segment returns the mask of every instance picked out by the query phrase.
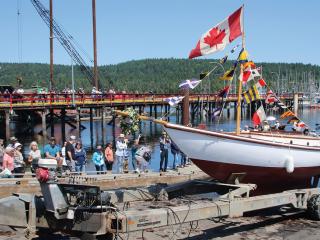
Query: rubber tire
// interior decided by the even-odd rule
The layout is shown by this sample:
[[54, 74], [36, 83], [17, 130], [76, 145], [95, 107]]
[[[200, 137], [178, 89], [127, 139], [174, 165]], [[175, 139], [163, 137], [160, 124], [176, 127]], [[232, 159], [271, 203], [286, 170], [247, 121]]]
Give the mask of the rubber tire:
[[318, 221], [320, 220], [320, 195], [318, 194], [313, 194], [309, 200], [308, 199], [307, 206], [307, 212], [310, 218], [310, 219]]

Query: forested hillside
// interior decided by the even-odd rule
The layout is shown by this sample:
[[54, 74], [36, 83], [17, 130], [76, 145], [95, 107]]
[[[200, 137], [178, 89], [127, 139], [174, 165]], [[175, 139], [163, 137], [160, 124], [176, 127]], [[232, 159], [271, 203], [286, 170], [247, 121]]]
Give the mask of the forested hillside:
[[[194, 78], [199, 78], [199, 74], [204, 71], [207, 71], [218, 65], [211, 63], [218, 60], [199, 60], [177, 59], [146, 59], [142, 60], [130, 61], [114, 65], [100, 66], [99, 73], [103, 88], [108, 89], [111, 87], [119, 91], [125, 90], [129, 92], [136, 91], [142, 92], [151, 91], [159, 93], [168, 92], [178, 92], [178, 85], [182, 80]], [[320, 72], [320, 67], [315, 65], [276, 63], [256, 63], [257, 66], [262, 66], [263, 78], [275, 88], [281, 87], [285, 90], [292, 91], [292, 87], [298, 90], [305, 90], [311, 82], [315, 83], [317, 88], [319, 86]], [[43, 86], [48, 86], [49, 78], [49, 64], [29, 63], [18, 64], [14, 63], [0, 63], [0, 84], [10, 84], [17, 87], [17, 76], [21, 76], [23, 88], [27, 88], [37, 84]], [[54, 65], [54, 78], [57, 90], [67, 87], [71, 88], [71, 66], [63, 65]], [[208, 80], [204, 81], [197, 91], [207, 92], [208, 91], [214, 91], [222, 87], [223, 81], [217, 78], [222, 75], [223, 71], [221, 67], [217, 67], [216, 71], [212, 74]], [[82, 87], [88, 90], [91, 89], [90, 83], [79, 70], [79, 68], [75, 66], [75, 76], [76, 88]], [[232, 65], [233, 61], [229, 61], [224, 64], [226, 70]]]

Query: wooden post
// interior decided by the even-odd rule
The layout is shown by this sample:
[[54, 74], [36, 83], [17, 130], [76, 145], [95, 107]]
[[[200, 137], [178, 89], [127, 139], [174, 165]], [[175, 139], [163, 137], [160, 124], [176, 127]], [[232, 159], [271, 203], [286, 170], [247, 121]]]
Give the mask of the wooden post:
[[149, 116], [152, 117], [152, 105], [150, 105], [149, 108]]
[[155, 119], [157, 119], [157, 105], [154, 105], [154, 109]]
[[105, 120], [105, 109], [103, 106], [101, 110], [102, 111], [101, 118], [101, 124], [102, 140], [102, 145], [104, 146], [105, 143], [104, 140], [106, 136]]
[[297, 117], [298, 113], [298, 103], [299, 105], [298, 101], [299, 103], [299, 98], [298, 93], [294, 93], [294, 100], [293, 98], [294, 101], [294, 105], [293, 103], [294, 109], [294, 113]]
[[10, 137], [10, 114], [8, 110], [6, 111], [5, 112], [5, 133], [6, 141], [8, 141]]
[[97, 89], [99, 89], [98, 71], [97, 64], [97, 46], [96, 29], [96, 4], [95, 0], [92, 0], [92, 10], [93, 34], [93, 38], [94, 56], [94, 84]]
[[189, 125], [190, 121], [189, 116], [189, 90], [188, 88], [184, 90], [184, 96], [182, 106], [182, 125], [186, 126]]
[[81, 136], [81, 110], [79, 107], [77, 110], [76, 119], [77, 123], [78, 127], [77, 125], [78, 133], [78, 137], [80, 140]]
[[42, 111], [41, 113], [42, 123], [42, 127], [43, 143], [45, 144], [47, 141], [47, 137], [46, 122], [46, 111]]
[[54, 137], [54, 113], [53, 109], [50, 109], [50, 129], [51, 133], [50, 136], [53, 137]]
[[114, 148], [116, 146], [116, 142], [115, 129], [116, 119], [114, 116], [112, 123], [112, 129], [113, 143]]
[[62, 142], [64, 143], [66, 141], [65, 128], [65, 116], [66, 112], [64, 108], [62, 109], [61, 110], [61, 130]]
[[90, 106], [90, 136], [91, 150], [93, 150], [93, 110]]

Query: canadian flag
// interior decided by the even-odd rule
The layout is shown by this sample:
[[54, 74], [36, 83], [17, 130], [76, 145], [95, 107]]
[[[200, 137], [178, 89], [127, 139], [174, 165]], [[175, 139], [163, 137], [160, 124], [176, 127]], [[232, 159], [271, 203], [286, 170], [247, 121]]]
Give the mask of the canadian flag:
[[277, 100], [272, 91], [273, 90], [269, 90], [266, 95], [265, 103], [267, 104], [271, 104], [275, 102], [277, 102]]
[[218, 51], [222, 51], [226, 46], [226, 45], [230, 43], [238, 37], [242, 35], [243, 29], [242, 17], [243, 11], [243, 6], [233, 13], [226, 19], [214, 27], [209, 30], [204, 34], [202, 35], [195, 48], [191, 51], [189, 55], [189, 59], [191, 59], [200, 56], [211, 54]]
[[260, 106], [254, 114], [252, 118], [252, 123], [253, 121], [254, 126], [261, 124], [262, 121], [266, 119], [266, 116], [263, 106]]

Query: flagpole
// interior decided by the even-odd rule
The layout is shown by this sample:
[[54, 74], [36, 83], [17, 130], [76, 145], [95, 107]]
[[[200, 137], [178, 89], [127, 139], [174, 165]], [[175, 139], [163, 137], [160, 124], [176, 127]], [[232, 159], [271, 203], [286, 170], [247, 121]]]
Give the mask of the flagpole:
[[[242, 86], [242, 82], [240, 78], [238, 78], [239, 80], [238, 89], [237, 104], [237, 108], [236, 125], [236, 135], [240, 135], [240, 131], [241, 115], [241, 100]], [[246, 48], [245, 47], [245, 39], [244, 22], [244, 5], [242, 5], [242, 28], [243, 26], [242, 33], [242, 49]], [[243, 73], [243, 66], [244, 65], [240, 64], [240, 75], [244, 74]]]

